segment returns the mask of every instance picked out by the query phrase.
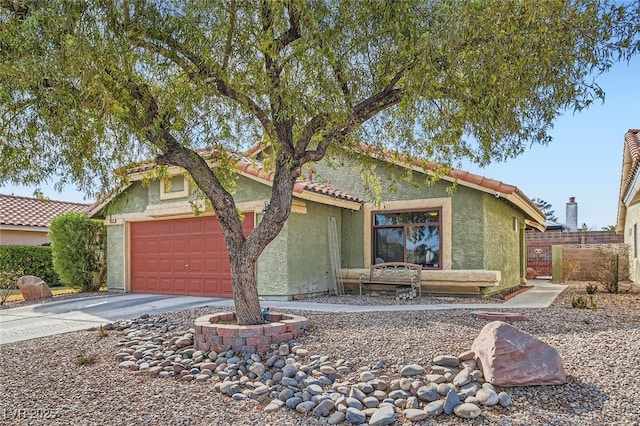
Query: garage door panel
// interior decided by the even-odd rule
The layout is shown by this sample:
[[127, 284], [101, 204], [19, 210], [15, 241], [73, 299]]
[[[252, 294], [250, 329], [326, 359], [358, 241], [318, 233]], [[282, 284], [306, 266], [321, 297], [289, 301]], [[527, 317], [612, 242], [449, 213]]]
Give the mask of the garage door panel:
[[[188, 248], [185, 249], [190, 253], [194, 253], [198, 252], [203, 253], [206, 247], [207, 237], [204, 235], [200, 236], [193, 236], [189, 239], [187, 244]], [[209, 240], [211, 237], [209, 235]]]
[[206, 262], [204, 264], [204, 271], [209, 274], [215, 274], [217, 273], [222, 269], [219, 263], [213, 259], [212, 258], [208, 258]]
[[189, 280], [185, 277], [178, 277], [173, 279], [173, 293], [180, 294], [186, 294], [186, 290], [188, 289], [188, 282]]
[[189, 274], [201, 274], [205, 272], [203, 263], [204, 263], [202, 260], [198, 259], [191, 258], [190, 261], [188, 269]]
[[173, 272], [178, 271], [176, 263], [178, 262], [183, 263], [179, 260], [167, 258], [161, 258], [157, 260], [157, 265], [156, 272], [158, 274], [169, 274]]
[[173, 289], [173, 280], [172, 280], [168, 278], [159, 278], [161, 279], [157, 279], [158, 285], [158, 292], [165, 293], [170, 293]]
[[208, 290], [215, 293], [218, 293], [218, 289], [214, 287], [210, 289], [206, 289], [204, 283], [204, 279], [200, 278], [194, 279], [189, 279], [189, 294], [196, 295], [203, 295], [207, 292], [205, 291]]
[[[137, 292], [231, 297], [233, 295], [229, 259], [221, 228], [215, 217], [197, 217], [197, 218], [131, 223], [131, 290]], [[246, 236], [252, 231], [254, 222], [253, 214], [249, 213], [244, 217], [243, 230]]]
[[224, 278], [220, 280], [221, 286], [221, 287], [220, 291], [222, 295], [229, 297], [233, 296], [232, 286], [232, 282], [230, 278]]

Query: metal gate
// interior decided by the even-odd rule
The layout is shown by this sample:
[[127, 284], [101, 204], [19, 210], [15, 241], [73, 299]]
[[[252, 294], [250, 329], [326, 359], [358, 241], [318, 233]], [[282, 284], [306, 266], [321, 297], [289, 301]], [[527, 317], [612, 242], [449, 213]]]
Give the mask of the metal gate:
[[539, 277], [543, 276], [548, 277], [552, 276], [552, 245], [527, 245], [527, 267], [535, 269], [535, 276]]

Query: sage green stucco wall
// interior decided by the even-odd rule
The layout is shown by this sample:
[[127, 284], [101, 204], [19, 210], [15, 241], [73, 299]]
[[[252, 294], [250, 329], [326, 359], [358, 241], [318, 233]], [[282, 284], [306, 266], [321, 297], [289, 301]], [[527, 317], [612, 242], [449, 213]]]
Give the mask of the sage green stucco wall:
[[115, 199], [109, 205], [102, 213], [106, 215], [110, 214], [121, 214], [128, 213], [143, 212], [149, 203], [148, 188], [144, 187], [141, 182], [135, 182]]
[[[413, 173], [414, 183], [397, 180], [398, 172], [394, 174], [392, 165], [379, 162], [375, 171], [382, 174], [382, 202], [393, 201], [438, 198], [452, 198], [452, 269], [485, 269], [484, 238], [485, 233], [484, 206], [484, 193], [460, 185], [450, 194], [447, 189], [452, 183], [442, 180], [428, 186], [421, 174]], [[342, 214], [343, 221], [342, 234], [342, 252], [343, 266], [349, 268], [363, 268], [364, 250], [371, 250], [371, 247], [363, 247], [364, 235], [364, 214], [362, 210], [354, 212], [344, 210]], [[372, 202], [357, 171], [350, 167], [345, 166], [334, 170], [325, 165], [314, 165], [319, 179], [331, 181], [331, 185], [341, 189], [348, 193], [359, 197], [367, 202]], [[389, 189], [389, 181], [395, 182], [396, 190]]]
[[110, 291], [124, 291], [125, 275], [124, 269], [125, 265], [125, 229], [124, 225], [111, 225], [107, 227], [107, 259], [108, 263], [107, 272], [107, 286]]
[[484, 237], [485, 231], [485, 224], [483, 204], [483, 193], [463, 186], [458, 186], [452, 196], [452, 269], [485, 269]]
[[260, 296], [280, 296], [288, 294], [287, 292], [288, 262], [286, 257], [288, 252], [287, 246], [289, 242], [288, 233], [289, 221], [287, 221], [279, 235], [265, 248], [258, 261], [256, 274], [258, 285], [258, 292]]
[[292, 214], [289, 220], [288, 235], [289, 241], [287, 257], [289, 266], [289, 273], [288, 278], [290, 294], [300, 294], [326, 292], [333, 289], [328, 232], [328, 221], [330, 217], [335, 218], [337, 233], [341, 228], [341, 217], [339, 208], [311, 202], [307, 202], [307, 214]]
[[[125, 292], [125, 277], [126, 253], [125, 249], [126, 239], [125, 224], [107, 225], [107, 286], [110, 291]], [[107, 218], [110, 214], [115, 215], [144, 212], [149, 202], [149, 193], [148, 188], [144, 186], [139, 181], [131, 184], [123, 193], [118, 196], [95, 217]]]
[[[237, 185], [234, 189], [233, 195], [236, 203], [256, 200], [257, 199], [270, 199], [270, 188], [265, 185], [243, 176], [238, 176]], [[152, 205], [172, 203], [178, 201], [182, 201], [187, 198], [166, 199], [161, 201], [160, 197], [160, 183], [158, 179], [149, 184], [147, 188], [148, 194], [148, 204]], [[194, 199], [195, 187], [190, 187], [191, 198]]]
[[[485, 257], [484, 268], [490, 270], [501, 270], [502, 276], [499, 288], [486, 289], [493, 292], [506, 288], [519, 285], [521, 276], [520, 269], [520, 243], [519, 236], [521, 231], [519, 224], [523, 223], [524, 216], [513, 208], [503, 199], [492, 196], [488, 194], [484, 194], [485, 225], [484, 230], [484, 249]], [[518, 226], [514, 231], [514, 217], [518, 222]]]
[[280, 234], [265, 250], [259, 259], [258, 270], [258, 288], [260, 296], [275, 298], [289, 298], [294, 295], [326, 292], [333, 289], [328, 236], [328, 218], [333, 216], [336, 220], [336, 226], [339, 233], [341, 228], [340, 208], [306, 201], [307, 213], [292, 213]]
[[341, 265], [345, 268], [362, 268], [365, 248], [363, 244], [364, 239], [363, 214], [363, 209], [356, 211], [344, 209], [341, 213], [341, 227], [339, 228], [341, 244]]
[[[498, 199], [489, 194], [460, 185], [450, 195], [448, 188], [452, 185], [446, 181], [440, 181], [428, 186], [420, 173], [414, 173], [414, 183], [405, 182], [398, 178], [401, 168], [378, 161], [376, 170], [382, 177], [382, 202], [438, 198], [451, 198], [451, 238], [452, 269], [480, 269], [499, 270], [503, 273], [500, 288], [520, 284], [518, 233], [512, 230], [513, 217], [523, 220], [522, 213], [502, 199]], [[265, 250], [258, 261], [257, 274], [259, 295], [269, 298], [289, 298], [293, 295], [328, 291], [333, 288], [331, 273], [327, 231], [327, 217], [336, 218], [341, 248], [341, 267], [363, 268], [364, 253], [372, 247], [364, 247], [364, 222], [364, 210], [354, 211], [305, 200], [307, 214], [292, 213], [280, 234]], [[159, 200], [160, 185], [157, 181], [145, 187], [136, 182], [111, 204], [113, 214], [144, 212], [148, 205], [186, 201], [186, 199]], [[322, 164], [316, 164], [314, 177], [320, 181], [330, 181], [331, 185], [368, 202], [373, 202], [361, 179], [358, 171], [346, 166], [334, 170]], [[108, 285], [115, 290], [124, 290], [125, 240], [126, 234], [124, 225], [108, 226]], [[270, 188], [249, 178], [240, 177], [234, 197], [238, 203], [270, 199]], [[389, 188], [389, 181], [394, 182], [395, 190]]]
[[[163, 200], [160, 200], [160, 183], [156, 180], [145, 186], [140, 181], [136, 181], [110, 203], [108, 207], [95, 216], [98, 217], [104, 217], [110, 214], [120, 214], [144, 212], [148, 205], [157, 205], [188, 201], [187, 197]], [[234, 197], [237, 203], [263, 199], [268, 200], [270, 197], [270, 188], [251, 179], [239, 175], [238, 182]], [[194, 190], [192, 187], [191, 192], [190, 199], [195, 201]]]

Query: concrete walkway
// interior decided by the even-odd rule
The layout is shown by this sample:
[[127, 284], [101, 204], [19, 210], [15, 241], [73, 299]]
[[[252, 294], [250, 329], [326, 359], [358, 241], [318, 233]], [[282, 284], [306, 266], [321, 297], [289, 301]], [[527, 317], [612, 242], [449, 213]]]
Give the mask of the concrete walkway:
[[[226, 307], [233, 308], [233, 299], [181, 296], [136, 294], [129, 293], [91, 297], [84, 297], [57, 301], [53, 300], [15, 308], [0, 310], [0, 345], [20, 341], [92, 328], [118, 320], [134, 319], [143, 314], [151, 315], [205, 306]], [[540, 280], [533, 280], [534, 288], [517, 295], [504, 303], [480, 304], [445, 304], [413, 305], [400, 303], [393, 305], [371, 305], [367, 306], [290, 301], [283, 302], [271, 301], [260, 301], [263, 307], [321, 312], [387, 312], [466, 309], [510, 311], [521, 308], [547, 308], [566, 286], [553, 284]]]
[[547, 308], [566, 287], [565, 285], [553, 284], [546, 280], [532, 280], [528, 283], [533, 284], [533, 288], [517, 295], [503, 303], [482, 304], [478, 303], [468, 304], [445, 304], [413, 305], [400, 303], [395, 305], [368, 305], [364, 306], [302, 302], [297, 301], [287, 302], [264, 301], [260, 302], [264, 307], [324, 312], [375, 312], [445, 310], [457, 310], [462, 309], [485, 310], [489, 309], [506, 310], [533, 308]]

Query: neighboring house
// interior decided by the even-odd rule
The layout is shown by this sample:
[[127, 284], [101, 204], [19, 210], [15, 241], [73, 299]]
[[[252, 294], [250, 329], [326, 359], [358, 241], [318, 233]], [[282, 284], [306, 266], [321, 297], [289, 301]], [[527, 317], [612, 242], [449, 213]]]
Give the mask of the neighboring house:
[[58, 215], [69, 212], [85, 212], [90, 205], [86, 204], [59, 201], [0, 194], [0, 245], [41, 245], [50, 243], [49, 230], [51, 220]]
[[546, 219], [548, 220], [545, 220], [545, 225], [546, 231], [562, 231], [565, 227], [566, 226], [558, 222], [550, 220]]
[[638, 235], [640, 219], [640, 179], [638, 170], [640, 162], [640, 129], [629, 129], [624, 136], [624, 145], [620, 192], [616, 231], [619, 234], [623, 234], [625, 243], [629, 245], [629, 269], [630, 279], [636, 283], [640, 282], [639, 238]]
[[[522, 284], [526, 275], [525, 225], [544, 231], [544, 215], [517, 187], [466, 172], [454, 170], [432, 185], [416, 185], [402, 178], [411, 172], [416, 183], [423, 183], [430, 172], [418, 162], [411, 166], [398, 166], [384, 158], [372, 158], [384, 188], [389, 179], [394, 180], [396, 191], [382, 190], [382, 205], [376, 205], [364, 184], [353, 157], [345, 154], [338, 169], [329, 168], [323, 161], [301, 171], [301, 178], [295, 185], [292, 213], [280, 234], [261, 255], [257, 268], [258, 292], [264, 299], [289, 299], [298, 295], [331, 292], [334, 288], [334, 265], [340, 264], [338, 275], [348, 291], [357, 290], [358, 277], [373, 263], [384, 261], [405, 261], [423, 264], [423, 291], [454, 294], [488, 294]], [[148, 163], [129, 170], [129, 183], [89, 210], [92, 217], [104, 218], [107, 229], [108, 286], [111, 290], [153, 293], [232, 296], [230, 269], [221, 229], [212, 210], [194, 196], [197, 192], [178, 168], [170, 167], [171, 184], [156, 180], [144, 186], [145, 174], [152, 166]], [[259, 222], [270, 196], [272, 175], [262, 167], [260, 150], [253, 150], [250, 157], [237, 157], [238, 181], [234, 196], [247, 233]], [[192, 203], [197, 203], [204, 214], [194, 216]], [[457, 188], [449, 190], [455, 180]]]

